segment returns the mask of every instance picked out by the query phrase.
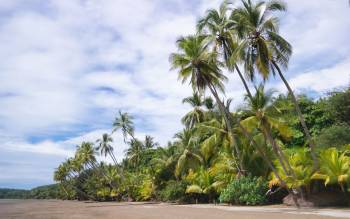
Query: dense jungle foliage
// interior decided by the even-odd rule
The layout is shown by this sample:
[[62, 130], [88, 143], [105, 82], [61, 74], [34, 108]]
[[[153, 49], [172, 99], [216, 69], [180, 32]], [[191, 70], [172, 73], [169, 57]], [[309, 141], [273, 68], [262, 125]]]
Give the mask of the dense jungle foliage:
[[[178, 51], [170, 55], [170, 61], [173, 71], [177, 71], [180, 81], [191, 84], [194, 94], [183, 99], [183, 104], [193, 107], [182, 119], [183, 127], [167, 145], [158, 145], [150, 135], [141, 140], [135, 136], [135, 129], [132, 115], [119, 111], [110, 133], [103, 134], [96, 142], [83, 142], [77, 147], [75, 156], [64, 161], [55, 171], [54, 180], [58, 182], [58, 197], [65, 199], [79, 199], [128, 201], [140, 201], [153, 200], [191, 202], [220, 202], [254, 205], [272, 202], [276, 193], [291, 194], [296, 200], [324, 191], [338, 191], [347, 196], [350, 180], [350, 88], [341, 88], [331, 92], [318, 99], [312, 99], [306, 95], [295, 95], [284, 75], [292, 52], [292, 46], [278, 33], [279, 21], [275, 13], [286, 11], [286, 5], [279, 1], [258, 1], [242, 0], [238, 6], [224, 0], [219, 9], [209, 9], [197, 25], [197, 34], [181, 37], [176, 43]], [[225, 83], [230, 83], [226, 74], [237, 74], [245, 89], [244, 103], [238, 106], [231, 106], [231, 99], [225, 95]], [[120, 146], [113, 143], [114, 135], [122, 135], [128, 147], [124, 159], [119, 163], [115, 156], [113, 149]], [[271, 77], [281, 80], [288, 91], [286, 95], [264, 88]], [[114, 163], [97, 162], [97, 156], [110, 157]]]

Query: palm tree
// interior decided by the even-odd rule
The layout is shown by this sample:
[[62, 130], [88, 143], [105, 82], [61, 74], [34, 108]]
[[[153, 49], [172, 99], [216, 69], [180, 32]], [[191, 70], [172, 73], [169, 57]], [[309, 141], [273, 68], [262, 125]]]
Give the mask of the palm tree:
[[[186, 189], [186, 193], [203, 194], [204, 194], [208, 197], [208, 201], [211, 202], [213, 197], [216, 193], [218, 189], [222, 186], [222, 183], [215, 180], [214, 176], [211, 174], [209, 169], [201, 168], [196, 172], [191, 171], [189, 175], [185, 179], [191, 183]], [[197, 199], [196, 202], [198, 202]]]
[[[172, 65], [172, 69], [179, 69], [179, 78], [181, 78], [183, 83], [190, 79], [190, 82], [194, 91], [198, 91], [200, 93], [204, 93], [208, 88], [214, 97], [224, 118], [229, 131], [231, 135], [231, 141], [234, 146], [237, 158], [240, 158], [240, 152], [238, 147], [235, 143], [235, 134], [232, 127], [232, 121], [228, 112], [220, 98], [217, 90], [224, 91], [223, 81], [227, 79], [222, 73], [219, 67], [221, 63], [217, 61], [217, 54], [214, 52], [208, 52], [208, 45], [206, 36], [197, 35], [193, 35], [183, 38], [181, 38], [176, 42], [180, 52], [171, 54], [170, 59]], [[240, 167], [240, 171], [244, 169], [242, 165]]]
[[119, 116], [116, 117], [114, 122], [113, 125], [114, 128], [112, 132], [113, 133], [120, 129], [122, 130], [122, 133], [124, 138], [124, 142], [126, 143], [128, 138], [128, 134], [133, 140], [135, 140], [134, 133], [134, 125], [132, 119], [134, 118], [127, 113], [122, 113], [120, 110], [119, 112]]
[[78, 147], [77, 148], [77, 156], [80, 162], [84, 165], [92, 169], [93, 170], [97, 170], [100, 175], [106, 178], [107, 178], [106, 174], [104, 170], [104, 169], [99, 166], [98, 166], [96, 158], [97, 152], [95, 148], [94, 147], [93, 143], [89, 142], [82, 142], [80, 146]]
[[127, 157], [132, 165], [134, 167], [140, 166], [138, 165], [140, 164], [142, 157], [142, 153], [143, 155], [144, 149], [145, 149], [143, 145], [140, 141], [136, 139], [132, 139], [129, 143], [130, 147], [127, 149], [126, 153]]
[[231, 2], [226, 0], [220, 4], [219, 10], [211, 9], [206, 12], [206, 16], [198, 21], [197, 26], [198, 31], [202, 33], [207, 36], [212, 44], [214, 44], [214, 50], [220, 50], [227, 68], [233, 72], [235, 68], [244, 86], [248, 96], [252, 96], [248, 86], [246, 81], [241, 72], [237, 64], [239, 60], [233, 62], [232, 55], [236, 50], [239, 44], [236, 32], [235, 25], [236, 27], [235, 21], [228, 17], [228, 12], [232, 11], [232, 8], [230, 8]]
[[291, 132], [285, 122], [280, 120], [276, 119], [274, 113], [275, 109], [272, 105], [272, 97], [274, 91], [270, 90], [265, 93], [263, 84], [258, 86], [260, 87], [255, 87], [256, 91], [255, 95], [251, 98], [247, 97], [248, 105], [247, 114], [250, 116], [241, 122], [249, 129], [257, 127], [262, 132], [264, 136], [270, 143], [280, 163], [287, 175], [291, 174], [292, 169], [285, 166], [290, 166], [286, 157], [275, 140], [272, 133], [272, 128], [278, 130], [279, 134], [283, 136], [288, 138], [291, 136]]
[[184, 125], [188, 128], [192, 128], [197, 124], [203, 121], [204, 119], [205, 113], [202, 109], [201, 107], [203, 106], [204, 102], [201, 95], [197, 92], [194, 92], [192, 96], [184, 98], [182, 101], [182, 103], [186, 103], [193, 107], [193, 110], [187, 113], [181, 120]]
[[143, 142], [145, 150], [146, 149], [150, 149], [158, 147], [160, 145], [156, 142], [154, 142], [154, 138], [148, 135], [146, 135], [145, 138], [144, 142]]
[[68, 181], [69, 179], [69, 185], [71, 185], [77, 193], [77, 194], [81, 194], [86, 198], [92, 199], [92, 197], [88, 195], [85, 191], [81, 190], [76, 184], [76, 181], [80, 183], [81, 185], [84, 183], [79, 177], [79, 175], [76, 175], [77, 167], [75, 162], [74, 159], [70, 158], [71, 159], [68, 159], [60, 165], [60, 171], [59, 169], [62, 178], [64, 181]]
[[[274, 118], [274, 114], [275, 108], [271, 105], [272, 101], [272, 97], [273, 91], [264, 92], [264, 87], [265, 86], [261, 85], [255, 88], [257, 93], [251, 97], [247, 96], [246, 100], [248, 100], [248, 116], [250, 113], [251, 116], [242, 121], [241, 124], [243, 126], [242, 130], [245, 132], [248, 131], [252, 131], [252, 129], [257, 127], [263, 134], [265, 138], [269, 141], [278, 160], [285, 174], [296, 180], [296, 176], [292, 168], [289, 163], [289, 161], [275, 140], [272, 133], [272, 128], [278, 131], [280, 135], [287, 138], [291, 136], [291, 132], [285, 122]], [[253, 142], [266, 162], [268, 162], [269, 167], [272, 169], [273, 173], [279, 181], [283, 186], [287, 186], [287, 182], [285, 182], [280, 174], [262, 150], [257, 144]], [[290, 189], [289, 191], [293, 196], [295, 204], [298, 205], [295, 195]], [[303, 196], [302, 190], [299, 190], [300, 194]]]
[[80, 146], [78, 147], [77, 148], [78, 159], [80, 160], [82, 164], [88, 166], [93, 169], [96, 168], [96, 157], [97, 153], [93, 145], [93, 143], [89, 142], [82, 142]]
[[97, 140], [98, 146], [96, 149], [100, 151], [101, 155], [107, 156], [108, 153], [117, 167], [117, 161], [113, 153], [113, 146], [110, 144], [113, 142], [113, 138], [109, 135], [106, 133], [102, 135], [102, 138]]
[[67, 174], [68, 176], [67, 170], [63, 164], [61, 164], [58, 166], [59, 167], [55, 169], [53, 179], [55, 180], [53, 181], [59, 182], [62, 188], [66, 195], [66, 198], [69, 199], [69, 195], [70, 196], [66, 188], [65, 183], [67, 179]]
[[306, 125], [305, 120], [302, 114], [297, 100], [289, 84], [285, 78], [281, 70], [281, 66], [287, 70], [289, 59], [292, 53], [292, 47], [283, 37], [278, 34], [278, 18], [269, 15], [275, 11], [285, 11], [287, 6], [283, 3], [277, 0], [265, 2], [266, 1], [260, 1], [255, 4], [250, 0], [242, 0], [243, 7], [233, 10], [231, 17], [236, 23], [236, 29], [239, 36], [243, 41], [236, 51], [241, 54], [244, 49], [245, 62], [244, 65], [246, 72], [253, 81], [256, 69], [261, 74], [264, 79], [268, 78], [271, 71], [275, 75], [276, 71], [288, 90], [292, 100], [310, 147], [311, 149], [311, 153], [316, 169], [318, 166], [318, 162], [315, 150], [315, 145], [311, 137], [309, 130]]

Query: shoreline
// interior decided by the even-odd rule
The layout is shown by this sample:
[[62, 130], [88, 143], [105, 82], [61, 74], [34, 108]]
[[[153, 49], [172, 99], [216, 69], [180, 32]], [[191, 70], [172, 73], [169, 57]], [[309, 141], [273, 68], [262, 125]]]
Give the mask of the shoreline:
[[243, 219], [247, 218], [274, 219], [280, 218], [291, 219], [298, 217], [298, 219], [319, 219], [350, 218], [350, 208], [302, 208], [298, 209], [294, 207], [281, 205], [253, 206], [234, 206], [219, 204], [220, 205], [208, 204], [181, 204], [158, 202], [102, 202], [61, 200], [51, 199], [46, 200], [28, 199], [0, 199], [0, 218], [36, 218], [40, 219], [49, 218], [97, 218], [104, 218], [147, 219], [158, 219], [162, 218], [166, 215], [167, 219], [185, 218], [192, 219], [209, 219], [220, 215], [220, 218]]

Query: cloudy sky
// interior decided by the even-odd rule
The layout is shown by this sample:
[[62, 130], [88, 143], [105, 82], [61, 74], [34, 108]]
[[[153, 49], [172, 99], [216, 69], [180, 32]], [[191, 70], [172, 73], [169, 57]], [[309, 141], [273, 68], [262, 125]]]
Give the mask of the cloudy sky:
[[[212, 0], [137, 0], [133, 1], [115, 0], [0, 0], [0, 187], [29, 188], [45, 184], [52, 183], [52, 172], [57, 165], [73, 153], [75, 146], [83, 140], [96, 140], [103, 132], [110, 132], [113, 120], [119, 108], [130, 113], [135, 117], [137, 137], [143, 137], [147, 132], [163, 144], [170, 140], [174, 133], [181, 129], [180, 118], [189, 109], [181, 104], [181, 99], [191, 94], [190, 88], [178, 82], [176, 72], [169, 71], [168, 55], [176, 50], [174, 42], [178, 36], [194, 33], [195, 22], [208, 8], [217, 6], [220, 1]], [[307, 92], [316, 98], [337, 87], [350, 84], [350, 7], [347, 0], [288, 0], [288, 13], [281, 15], [281, 34], [293, 44], [294, 51], [287, 77], [297, 92]], [[231, 76], [227, 88], [227, 96], [233, 97], [236, 105], [241, 102], [242, 87], [235, 76]], [[122, 142], [120, 134], [114, 135], [116, 156], [120, 159], [126, 147]], [[278, 80], [269, 83], [281, 91], [285, 91]]]

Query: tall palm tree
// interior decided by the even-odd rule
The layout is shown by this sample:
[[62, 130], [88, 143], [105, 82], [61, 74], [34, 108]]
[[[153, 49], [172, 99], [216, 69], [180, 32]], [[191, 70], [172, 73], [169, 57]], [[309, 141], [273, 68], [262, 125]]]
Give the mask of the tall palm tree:
[[239, 36], [243, 41], [237, 50], [237, 53], [243, 53], [240, 51], [244, 50], [245, 59], [244, 67], [246, 72], [253, 81], [256, 69], [261, 74], [264, 79], [268, 78], [271, 71], [274, 76], [277, 72], [285, 85], [289, 93], [309, 144], [311, 150], [311, 154], [316, 168], [318, 167], [318, 162], [315, 150], [315, 145], [312, 139], [308, 128], [306, 125], [305, 120], [293, 91], [288, 82], [285, 78], [281, 70], [281, 66], [287, 70], [289, 59], [292, 53], [292, 47], [278, 32], [278, 18], [274, 16], [270, 16], [273, 11], [286, 11], [286, 5], [282, 2], [277, 0], [269, 1], [261, 1], [254, 3], [250, 0], [242, 0], [243, 6], [234, 10], [233, 11], [231, 17], [236, 23], [236, 29]]
[[120, 110], [119, 112], [119, 116], [116, 117], [114, 122], [113, 124], [113, 128], [114, 126], [112, 133], [117, 131], [117, 130], [121, 129], [124, 138], [124, 142], [126, 143], [128, 138], [128, 134], [133, 140], [135, 140], [134, 133], [134, 125], [132, 119], [134, 118], [127, 113], [122, 113]]
[[284, 171], [286, 175], [291, 175], [291, 177], [294, 177], [294, 172], [290, 165], [288, 160], [278, 144], [275, 140], [273, 134], [273, 129], [277, 130], [279, 134], [285, 137], [291, 137], [291, 132], [285, 122], [275, 118], [275, 109], [272, 105], [272, 99], [273, 91], [271, 90], [264, 92], [264, 87], [261, 83], [258, 88], [257, 86], [255, 95], [250, 98], [247, 97], [248, 105], [247, 114], [250, 116], [241, 122], [246, 125], [248, 129], [252, 127], [257, 127], [263, 134], [266, 140], [271, 144], [272, 148]]
[[198, 21], [197, 26], [198, 31], [209, 37], [210, 41], [214, 46], [215, 51], [219, 50], [223, 57], [225, 63], [228, 70], [232, 71], [236, 70], [244, 86], [248, 96], [252, 96], [247, 83], [240, 70], [238, 66], [238, 60], [232, 61], [232, 55], [235, 51], [239, 44], [237, 36], [235, 27], [236, 25], [234, 20], [230, 19], [228, 13], [232, 11], [231, 7], [232, 3], [228, 0], [224, 0], [220, 5], [219, 10], [211, 9], [206, 12], [206, 16]]
[[[231, 141], [234, 146], [237, 158], [240, 158], [240, 151], [235, 141], [235, 134], [232, 126], [232, 122], [229, 116], [230, 112], [228, 112], [218, 94], [218, 90], [224, 91], [223, 81], [227, 79], [222, 73], [219, 67], [221, 63], [217, 61], [217, 53], [208, 51], [208, 45], [206, 36], [196, 35], [193, 35], [181, 38], [176, 42], [179, 49], [179, 53], [173, 53], [170, 57], [170, 61], [172, 65], [172, 69], [179, 69], [179, 78], [181, 78], [183, 83], [190, 79], [190, 83], [194, 91], [198, 91], [200, 93], [204, 93], [208, 88], [214, 97], [224, 118], [231, 135]], [[244, 169], [241, 164], [240, 168]]]
[[117, 162], [117, 161], [113, 153], [113, 146], [110, 144], [113, 142], [113, 138], [108, 134], [106, 133], [102, 135], [101, 139], [99, 139], [96, 141], [98, 145], [97, 150], [100, 151], [101, 155], [107, 156], [107, 154], [111, 157], [116, 166], [118, 165]]
[[[240, 43], [235, 35], [237, 34], [237, 22], [233, 19], [227, 17], [227, 12], [232, 9], [228, 7], [231, 3], [228, 1], [224, 1], [220, 7], [220, 11], [213, 10], [209, 10], [206, 17], [198, 22], [197, 27], [199, 31], [203, 31], [204, 27], [208, 29], [206, 31], [210, 33], [210, 37], [212, 42], [216, 45], [215, 48], [221, 48], [224, 58], [226, 65], [230, 70], [236, 69], [249, 97], [252, 97], [251, 93], [245, 80], [237, 65], [244, 55], [244, 51], [240, 47], [239, 42]], [[285, 184], [283, 180], [279, 176], [271, 161], [269, 160], [267, 155], [263, 151], [257, 143], [252, 137], [251, 133], [248, 132], [240, 123], [238, 118], [235, 119], [239, 126], [240, 130], [243, 132], [244, 136], [251, 140], [249, 141], [254, 144], [264, 160], [266, 161], [268, 165], [281, 181]]]

